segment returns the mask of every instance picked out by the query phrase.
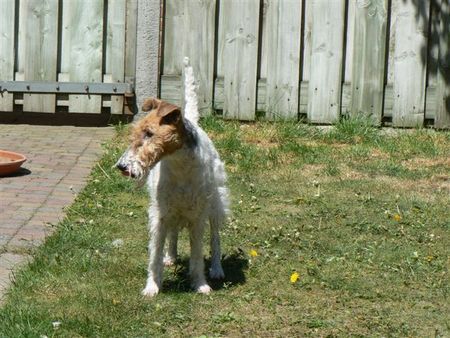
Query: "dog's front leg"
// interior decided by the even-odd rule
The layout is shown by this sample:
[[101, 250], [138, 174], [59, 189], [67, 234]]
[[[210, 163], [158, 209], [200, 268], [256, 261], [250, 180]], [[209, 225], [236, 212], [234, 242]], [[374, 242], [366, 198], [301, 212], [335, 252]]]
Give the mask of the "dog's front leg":
[[158, 294], [162, 284], [163, 274], [163, 253], [165, 240], [167, 232], [167, 227], [163, 219], [155, 217], [151, 219], [150, 233], [149, 252], [148, 279], [147, 280], [146, 286], [142, 292], [144, 296], [152, 297]]
[[204, 272], [203, 244], [202, 238], [203, 240], [204, 224], [197, 224], [191, 226], [189, 230], [190, 238], [191, 253], [190, 258], [190, 264], [189, 268], [193, 286], [195, 290], [199, 293], [207, 294], [211, 292], [211, 287], [207, 284]]

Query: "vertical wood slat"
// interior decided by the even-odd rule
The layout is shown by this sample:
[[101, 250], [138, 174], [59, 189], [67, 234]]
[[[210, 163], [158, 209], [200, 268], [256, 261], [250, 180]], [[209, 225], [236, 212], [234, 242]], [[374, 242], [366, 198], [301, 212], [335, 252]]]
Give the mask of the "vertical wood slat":
[[202, 116], [211, 115], [213, 107], [214, 73], [214, 64], [215, 24], [216, 0], [204, 0], [202, 1], [184, 1], [184, 14], [183, 45], [183, 56], [189, 57], [196, 79], [199, 111]]
[[[353, 67], [352, 66], [354, 61], [353, 58], [355, 45], [354, 41], [356, 32], [355, 31], [355, 22], [356, 8], [356, 4], [365, 0], [349, 0], [347, 6], [347, 11], [346, 24], [347, 28], [346, 31], [345, 61], [345, 65], [344, 82], [349, 84], [352, 80]], [[373, 0], [371, 3], [379, 1], [380, 0]]]
[[25, 59], [25, 54], [26, 34], [25, 30], [26, 24], [26, 17], [19, 14], [26, 11], [27, 1], [20, 1], [19, 4], [18, 19], [16, 16], [16, 20], [18, 20], [18, 39], [16, 48], [17, 70], [15, 76], [15, 80], [18, 81], [23, 80], [24, 75]]
[[387, 0], [376, 0], [369, 2], [362, 0], [357, 0], [356, 5], [354, 46], [353, 51], [353, 66], [351, 84], [352, 99], [351, 104], [351, 113], [353, 116], [362, 115], [370, 118], [374, 124], [379, 125], [382, 119], [385, 64], [386, 28], [387, 20]]
[[266, 117], [270, 119], [280, 118], [285, 119], [297, 118], [299, 105], [299, 80], [301, 17], [301, 2], [297, 0], [271, 0], [268, 6], [266, 23], [267, 25], [267, 41], [266, 45], [268, 49], [267, 60], [267, 84]]
[[312, 26], [312, 4], [313, 0], [304, 0], [304, 7], [303, 9], [305, 21], [304, 24], [304, 29], [302, 33], [303, 35], [303, 44], [302, 48], [303, 58], [303, 64], [301, 68], [301, 77], [302, 81], [310, 81], [311, 52], [311, 48]]
[[[110, 0], [108, 4], [106, 42], [105, 61], [105, 74], [104, 82], [124, 82], [125, 62], [125, 42], [126, 8], [126, 0]], [[121, 114], [123, 111], [124, 100], [122, 95], [111, 95], [111, 114]]]
[[438, 63], [439, 55], [439, 35], [440, 27], [439, 29], [440, 12], [441, 6], [439, 0], [437, 1], [433, 0], [432, 2], [430, 16], [430, 29], [428, 41], [428, 48], [429, 50], [427, 64], [427, 85], [435, 87], [437, 80]]
[[[15, 33], [14, 29], [15, 11], [15, 1], [5, 0], [0, 0], [0, 76], [0, 80], [5, 81], [12, 81], [14, 78], [14, 47]], [[0, 111], [13, 111], [13, 96], [12, 94], [0, 91]]]
[[425, 112], [426, 66], [428, 18], [429, 18], [429, 5], [424, 5], [417, 9], [413, 0], [392, 0], [397, 2], [397, 9], [395, 20], [394, 31], [395, 47], [393, 67], [394, 102], [393, 111], [393, 125], [401, 127], [414, 127], [423, 125]]
[[269, 49], [267, 46], [268, 42], [268, 37], [269, 31], [268, 33], [269, 28], [267, 22], [267, 15], [271, 0], [263, 0], [262, 3], [260, 25], [261, 25], [260, 30], [262, 35], [260, 39], [261, 44], [260, 47], [260, 57], [259, 64], [260, 62], [258, 78], [267, 78], [267, 60]]
[[163, 63], [163, 75], [181, 75], [182, 71], [182, 61], [184, 56], [180, 54], [180, 49], [182, 49], [184, 44], [183, 39], [184, 22], [185, 16], [184, 17], [185, 0], [168, 0], [164, 1], [165, 6], [164, 29], [164, 40]]
[[[63, 4], [63, 20], [61, 70], [68, 75], [67, 77], [69, 81], [80, 82], [102, 82], [103, 26], [103, 0], [65, 0]], [[101, 113], [101, 95], [69, 95], [69, 112], [86, 113]]]
[[438, 27], [439, 43], [438, 70], [437, 81], [437, 96], [436, 100], [437, 104], [435, 122], [435, 127], [441, 129], [450, 129], [450, 5], [448, 0], [441, 0], [436, 2], [436, 3], [440, 5], [440, 23]]
[[311, 59], [309, 89], [308, 114], [308, 118], [311, 122], [318, 123], [332, 123], [337, 121], [340, 113], [342, 80], [344, 20], [344, 12], [345, 0], [332, 0], [328, 1], [318, 0], [313, 0], [311, 10], [312, 16]]
[[257, 64], [258, 52], [258, 40], [259, 24], [260, 0], [228, 0], [220, 2], [219, 29], [221, 36], [219, 40], [222, 46], [218, 49], [222, 51], [221, 60], [224, 77], [224, 117], [228, 119], [232, 118], [243, 120], [254, 120], [256, 107]]
[[[355, 45], [354, 41], [355, 37], [355, 20], [356, 2], [359, 0], [347, 0], [346, 11], [345, 24], [346, 28], [345, 45], [344, 53], [345, 51], [343, 77], [344, 84], [349, 84], [352, 82], [353, 66], [354, 57], [353, 57]], [[351, 106], [345, 106], [341, 102], [341, 115], [350, 115]], [[344, 92], [342, 95], [342, 101], [344, 101]], [[351, 90], [350, 95], [349, 102], [351, 102]]]
[[[183, 67], [183, 60], [185, 56], [189, 57], [190, 61], [195, 73], [197, 89], [199, 111], [201, 115], [208, 115], [212, 113], [213, 99], [214, 64], [215, 24], [216, 0], [190, 1], [184, 1], [177, 0], [166, 2], [166, 7], [164, 39], [164, 65], [163, 76], [181, 75]], [[184, 100], [183, 91], [180, 91], [177, 101], [182, 103]]]
[[127, 82], [132, 81], [134, 86], [134, 82], [136, 67], [136, 51], [137, 29], [137, 0], [126, 0], [126, 25], [125, 48], [125, 81]]
[[[24, 53], [24, 79], [32, 81], [56, 81], [57, 75], [57, 58], [58, 32], [58, 0], [29, 0], [25, 2], [24, 11], [19, 14], [27, 19], [21, 21], [25, 24], [24, 31], [25, 36]], [[23, 110], [27, 112], [33, 112], [54, 113], [56, 106], [56, 94], [28, 94], [24, 93], [23, 100]]]

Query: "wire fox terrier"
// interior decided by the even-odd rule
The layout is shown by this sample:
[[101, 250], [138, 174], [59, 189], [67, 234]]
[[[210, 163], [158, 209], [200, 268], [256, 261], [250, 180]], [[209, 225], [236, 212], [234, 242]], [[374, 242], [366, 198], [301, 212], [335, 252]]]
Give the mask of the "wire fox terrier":
[[[214, 279], [225, 278], [221, 263], [221, 255], [219, 229], [224, 222], [229, 210], [228, 190], [226, 186], [226, 175], [223, 163], [211, 140], [198, 124], [199, 117], [193, 70], [185, 57], [185, 110], [183, 115], [180, 107], [157, 99], [151, 98], [144, 101], [142, 111], [149, 111], [148, 115], [138, 122], [132, 131], [131, 144], [115, 165], [123, 174], [142, 181], [146, 179], [151, 199], [149, 210], [149, 226], [150, 232], [148, 278], [142, 294], [150, 297], [156, 295], [161, 289], [164, 265], [171, 265], [176, 261], [178, 232], [183, 227], [187, 227], [189, 231], [191, 251], [189, 269], [193, 287], [197, 292], [207, 294], [212, 290], [205, 280], [202, 242], [204, 230], [208, 221], [210, 225], [211, 265], [209, 276]], [[168, 247], [164, 258], [163, 252], [166, 237], [168, 237]]]

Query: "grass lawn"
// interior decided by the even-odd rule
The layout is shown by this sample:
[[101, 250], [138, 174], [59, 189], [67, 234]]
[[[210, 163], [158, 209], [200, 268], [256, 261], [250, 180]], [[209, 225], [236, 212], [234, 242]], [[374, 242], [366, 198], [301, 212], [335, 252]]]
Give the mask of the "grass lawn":
[[139, 294], [145, 283], [147, 259], [147, 197], [145, 191], [110, 168], [126, 146], [126, 128], [118, 128], [118, 137], [105, 146], [105, 154], [99, 165], [94, 168], [88, 185], [68, 211], [68, 217], [56, 226], [56, 232], [34, 253], [35, 261], [18, 274], [0, 312], [0, 337], [228, 337], [367, 336], [448, 337], [450, 333], [450, 133], [416, 130], [390, 134], [367, 126], [364, 121], [344, 120], [336, 128], [326, 132], [316, 127], [288, 122], [241, 124], [208, 117], [201, 122], [213, 139], [226, 164], [232, 198], [233, 216], [222, 232], [225, 281], [211, 284], [215, 290], [209, 297], [191, 292], [187, 275], [188, 243], [185, 231], [180, 240], [181, 261], [175, 267], [166, 269], [162, 293], [153, 299], [143, 299]]

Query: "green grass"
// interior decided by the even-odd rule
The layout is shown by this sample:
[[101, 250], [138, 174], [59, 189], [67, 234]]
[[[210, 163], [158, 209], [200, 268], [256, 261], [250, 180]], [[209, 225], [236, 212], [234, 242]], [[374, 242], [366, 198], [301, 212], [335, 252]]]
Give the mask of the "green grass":
[[[418, 130], [390, 136], [360, 120], [343, 120], [331, 131], [292, 122], [241, 124], [211, 117], [203, 120], [202, 124], [213, 139], [227, 166], [234, 214], [222, 232], [226, 281], [212, 283], [215, 290], [210, 296], [198, 295], [190, 291], [187, 270], [189, 248], [186, 234], [181, 235], [181, 261], [176, 267], [166, 269], [162, 294], [151, 300], [139, 296], [146, 279], [147, 250], [146, 211], [148, 200], [147, 194], [110, 168], [126, 146], [127, 127], [119, 126], [117, 138], [105, 145], [105, 156], [93, 170], [89, 184], [70, 208], [66, 219], [56, 226], [56, 232], [34, 254], [35, 259], [28, 267], [19, 272], [0, 312], [0, 337], [158, 337], [225, 337], [346, 336], [425, 337], [450, 335], [449, 303], [450, 190], [450, 134]], [[299, 272], [298, 282], [290, 283], [290, 277], [293, 272]], [[118, 238], [124, 242], [121, 246], [113, 245]], [[53, 328], [53, 322], [61, 322], [59, 328]], [[249, 255], [255, 249], [257, 256]]]

